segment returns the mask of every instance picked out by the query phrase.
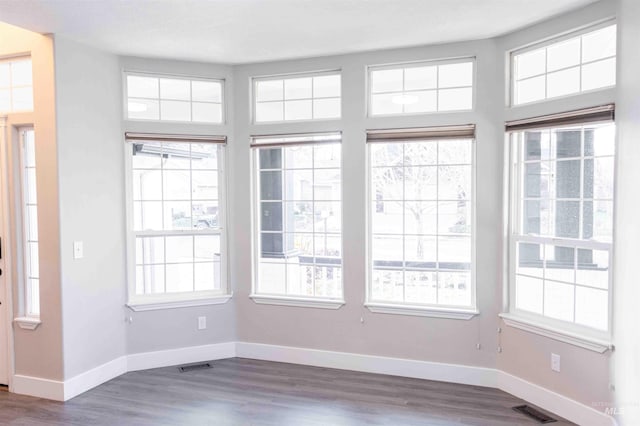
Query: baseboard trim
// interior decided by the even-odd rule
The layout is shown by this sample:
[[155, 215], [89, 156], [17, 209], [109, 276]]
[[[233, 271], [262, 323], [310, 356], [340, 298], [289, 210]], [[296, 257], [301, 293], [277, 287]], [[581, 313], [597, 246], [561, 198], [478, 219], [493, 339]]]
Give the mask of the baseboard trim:
[[614, 418], [601, 411], [543, 387], [520, 378], [500, 370], [496, 370], [498, 388], [517, 397], [527, 401], [557, 415], [565, 418], [579, 425], [602, 426], [610, 426], [618, 424]]
[[227, 342], [215, 344], [189, 347], [133, 354], [127, 356], [127, 372], [172, 366], [182, 364], [204, 361], [222, 359], [235, 357], [236, 351], [236, 342]]
[[465, 384], [489, 387], [496, 387], [495, 369], [487, 368], [414, 360], [341, 352], [242, 342], [236, 342], [236, 356], [246, 358], [265, 360], [339, 369], [365, 372]]
[[101, 365], [64, 381], [64, 401], [68, 400], [127, 372], [127, 356], [123, 356]]
[[65, 381], [58, 381], [14, 374], [11, 392], [59, 401], [68, 400], [124, 373], [196, 362], [237, 357], [364, 372], [497, 388], [578, 424], [587, 424], [597, 426], [617, 425], [615, 419], [603, 412], [543, 387], [502, 371], [489, 368], [396, 358], [246, 342], [227, 342], [214, 344], [133, 354], [118, 358]]
[[15, 374], [12, 381], [11, 392], [19, 394], [58, 401], [64, 401], [64, 383], [65, 382], [41, 378]]

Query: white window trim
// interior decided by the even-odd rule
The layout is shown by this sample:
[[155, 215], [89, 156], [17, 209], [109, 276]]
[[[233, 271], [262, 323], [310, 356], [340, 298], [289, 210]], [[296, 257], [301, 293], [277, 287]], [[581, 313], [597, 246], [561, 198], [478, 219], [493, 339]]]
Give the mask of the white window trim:
[[[10, 74], [11, 72], [11, 64], [15, 62], [29, 61], [32, 69], [32, 80], [30, 85], [22, 85], [14, 86], [11, 84], [6, 87], [1, 88], [9, 91], [9, 97], [10, 105], [9, 110], [5, 111], [0, 111], [0, 115], [4, 115], [14, 113], [25, 113], [32, 112], [34, 108], [33, 89], [33, 61], [30, 55], [26, 56], [16, 56], [4, 58], [0, 59], [0, 63], [8, 63], [10, 68]], [[14, 89], [19, 89], [21, 88], [31, 88], [32, 92], [31, 109], [13, 109], [13, 93]]]
[[373, 201], [371, 197], [371, 165], [370, 144], [367, 144], [366, 165], [366, 185], [367, 213], [366, 217], [367, 225], [366, 247], [367, 253], [366, 286], [365, 306], [372, 312], [390, 314], [456, 319], [463, 319], [467, 320], [480, 313], [477, 306], [476, 251], [477, 234], [476, 217], [477, 172], [476, 149], [476, 138], [471, 138], [472, 142], [471, 166], [472, 170], [471, 219], [471, 268], [470, 272], [471, 280], [471, 306], [421, 305], [371, 300], [372, 286], [371, 274], [373, 267], [372, 242], [372, 227], [371, 206]]
[[[343, 91], [342, 78], [342, 69], [331, 69], [329, 70], [322, 70], [309, 72], [291, 73], [252, 77], [250, 86], [251, 96], [251, 123], [256, 126], [269, 125], [279, 125], [293, 123], [331, 122], [342, 121], [343, 110], [342, 112], [342, 95]], [[339, 98], [341, 106], [340, 111], [340, 116], [332, 118], [317, 118], [303, 119], [285, 120], [283, 115], [283, 120], [265, 121], [256, 121], [256, 108], [257, 104], [256, 91], [257, 82], [264, 81], [283, 80], [308, 77], [309, 78], [327, 76], [331, 76], [336, 75], [340, 77], [340, 93]], [[325, 98], [314, 98], [312, 93], [312, 98], [296, 99], [290, 99], [294, 101], [299, 100], [311, 100], [313, 106], [313, 100], [320, 99], [333, 99], [333, 97]], [[284, 104], [285, 99], [281, 100]], [[312, 115], [313, 117], [313, 108]]]
[[[123, 152], [125, 164], [125, 181], [127, 240], [127, 301], [125, 305], [135, 311], [143, 311], [195, 306], [225, 304], [233, 297], [228, 280], [229, 262], [228, 258], [227, 213], [227, 157], [226, 148], [222, 150], [222, 162], [223, 172], [221, 177], [222, 183], [219, 187], [218, 207], [220, 228], [206, 234], [220, 235], [220, 274], [221, 284], [225, 287], [220, 290], [213, 291], [209, 290], [178, 293], [167, 293], [140, 295], [136, 294], [136, 275], [135, 271], [136, 263], [136, 251], [135, 236], [142, 233], [133, 231], [134, 220], [133, 215], [133, 198], [132, 189], [133, 171], [131, 157], [131, 144], [124, 142]], [[150, 234], [175, 235], [194, 235], [192, 230], [178, 231], [154, 231]]]
[[285, 306], [309, 308], [334, 309], [332, 310], [338, 309], [346, 303], [343, 299], [316, 298], [294, 297], [283, 296], [265, 295], [252, 293], [248, 296], [257, 304]]
[[[475, 56], [464, 56], [462, 57], [448, 58], [420, 61], [403, 62], [380, 65], [371, 65], [367, 66], [366, 79], [367, 95], [367, 107], [366, 116], [370, 119], [419, 116], [443, 114], [456, 114], [473, 112], [476, 108], [476, 87], [477, 65]], [[415, 68], [427, 66], [436, 66], [472, 62], [472, 81], [471, 88], [472, 94], [471, 109], [445, 110], [439, 110], [427, 112], [420, 112], [381, 114], [373, 114], [372, 109], [372, 78], [371, 76], [373, 71]], [[435, 91], [462, 88], [466, 88], [469, 86], [451, 87], [441, 88], [437, 86], [433, 89], [425, 89]]]
[[[606, 19], [606, 20], [584, 26], [578, 29], [562, 33], [527, 45], [512, 49], [507, 52], [509, 75], [508, 86], [507, 106], [511, 108], [517, 108], [526, 107], [569, 98], [592, 93], [596, 93], [605, 91], [615, 89], [617, 83], [613, 85], [594, 89], [584, 90], [569, 94], [548, 98], [546, 95], [547, 86], [545, 77], [545, 98], [534, 101], [515, 104], [515, 64], [514, 57], [517, 55], [548, 47], [552, 45], [602, 29], [611, 25], [617, 25], [616, 19]], [[584, 64], [588, 64], [612, 58], [616, 58], [616, 67], [618, 66], [617, 55], [617, 50], [616, 55], [612, 57], [602, 58], [595, 61], [588, 62], [577, 65], [581, 69]], [[566, 69], [576, 67], [574, 66], [551, 71], [552, 73]], [[540, 75], [548, 75], [550, 73], [546, 72]], [[532, 78], [538, 75], [526, 78]]]
[[[343, 201], [344, 197], [344, 186], [343, 182], [344, 160], [342, 153], [340, 166], [341, 174], [341, 254], [341, 296], [336, 298], [312, 297], [257, 293], [258, 274], [260, 263], [261, 248], [260, 245], [260, 223], [259, 219], [260, 211], [260, 202], [259, 195], [260, 189], [257, 183], [259, 171], [259, 166], [258, 149], [252, 149], [251, 156], [251, 198], [252, 228], [252, 252], [253, 256], [252, 267], [252, 280], [250, 297], [256, 304], [267, 304], [283, 306], [332, 309], [337, 309], [346, 303], [344, 299], [344, 235], [343, 231], [344, 217]], [[321, 135], [327, 133], [310, 133], [309, 136]], [[274, 134], [273, 139], [279, 136]], [[342, 132], [329, 132], [340, 134]]]
[[14, 321], [21, 329], [30, 330], [34, 330], [42, 323], [39, 317], [19, 317], [14, 319]]
[[[613, 251], [614, 243], [550, 237], [525, 236], [516, 234], [515, 231], [520, 225], [521, 212], [519, 200], [520, 192], [520, 182], [514, 182], [514, 176], [519, 179], [520, 173], [519, 167], [521, 163], [517, 161], [518, 149], [514, 149], [511, 133], [506, 133], [505, 158], [509, 165], [505, 169], [506, 213], [507, 223], [505, 243], [507, 253], [506, 257], [504, 291], [504, 311], [499, 315], [507, 325], [587, 349], [602, 353], [613, 349], [613, 337], [611, 328], [613, 323]], [[526, 241], [564, 245], [601, 250], [608, 250], [610, 262], [609, 268], [608, 307], [608, 330], [604, 331], [599, 330], [567, 321], [559, 320], [541, 315], [517, 309], [515, 304], [516, 246], [519, 241]], [[614, 179], [614, 212], [616, 207], [617, 180]], [[615, 241], [615, 220], [613, 226], [613, 237]]]
[[[123, 95], [123, 119], [128, 122], [147, 123], [165, 123], [169, 125], [182, 124], [201, 126], [222, 126], [227, 124], [226, 119], [227, 115], [226, 106], [226, 79], [218, 77], [209, 77], [180, 74], [171, 74], [157, 73], [145, 71], [127, 70], [123, 70], [122, 75], [123, 87], [122, 85]], [[128, 113], [128, 103], [129, 99], [128, 92], [128, 83], [127, 76], [151, 77], [156, 78], [177, 79], [194, 81], [215, 82], [219, 82], [221, 86], [221, 122], [188, 121], [174, 120], [151, 119], [129, 118]], [[159, 96], [158, 103], [163, 99]], [[189, 103], [192, 104], [193, 102], [190, 98]], [[209, 102], [207, 103], [218, 104], [215, 102]]]

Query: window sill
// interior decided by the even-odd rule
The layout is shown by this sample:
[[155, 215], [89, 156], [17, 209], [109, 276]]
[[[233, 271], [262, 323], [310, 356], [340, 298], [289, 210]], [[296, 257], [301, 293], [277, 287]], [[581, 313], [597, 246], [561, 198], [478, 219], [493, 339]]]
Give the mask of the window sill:
[[502, 318], [506, 325], [566, 343], [586, 349], [599, 353], [604, 353], [615, 348], [613, 344], [609, 341], [589, 337], [565, 331], [554, 329], [547, 325], [509, 313], [502, 313], [498, 316]]
[[224, 295], [204, 298], [185, 300], [174, 300], [168, 301], [146, 302], [142, 301], [138, 302], [133, 302], [126, 304], [128, 308], [136, 312], [142, 312], [147, 311], [169, 309], [200, 306], [226, 304], [232, 297], [232, 293], [227, 295]]
[[297, 297], [275, 296], [251, 294], [249, 297], [257, 304], [262, 304], [286, 306], [301, 307], [327, 309], [338, 309], [345, 304], [344, 300], [335, 299], [307, 298]]
[[462, 309], [446, 308], [428, 307], [378, 303], [366, 303], [365, 305], [371, 312], [376, 313], [402, 315], [441, 318], [463, 320], [468, 320], [479, 314], [479, 311], [472, 309]]
[[35, 330], [41, 323], [41, 321], [39, 317], [19, 317], [14, 319], [14, 321], [21, 329], [30, 330]]

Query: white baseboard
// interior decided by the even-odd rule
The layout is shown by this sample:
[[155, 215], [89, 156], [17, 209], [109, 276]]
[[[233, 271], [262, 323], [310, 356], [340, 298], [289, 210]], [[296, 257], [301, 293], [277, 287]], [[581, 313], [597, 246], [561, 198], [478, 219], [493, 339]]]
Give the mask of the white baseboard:
[[545, 388], [510, 374], [503, 371], [496, 370], [498, 388], [517, 397], [557, 415], [565, 418], [579, 425], [602, 426], [609, 426], [617, 424], [614, 418], [607, 415], [603, 412]]
[[229, 358], [234, 357], [236, 352], [236, 342], [226, 342], [215, 344], [189, 347], [133, 354], [128, 355], [127, 360], [127, 371], [134, 371], [171, 366], [188, 363]]
[[17, 374], [13, 376], [11, 391], [15, 393], [25, 395], [59, 401], [64, 401], [64, 382], [41, 378], [21, 375]]
[[64, 381], [64, 401], [68, 400], [127, 372], [127, 357], [123, 356], [101, 365]]
[[236, 356], [240, 357], [298, 364], [391, 375], [464, 384], [492, 387], [496, 387], [495, 369], [406, 359], [368, 355], [301, 348], [242, 342], [236, 342]]
[[340, 369], [472, 385], [498, 388], [528, 402], [580, 425], [609, 426], [617, 424], [613, 418], [598, 410], [538, 385], [497, 369], [350, 353], [244, 342], [227, 342], [223, 343], [133, 354], [121, 357], [67, 380], [63, 382], [14, 374], [12, 391], [16, 393], [60, 401], [65, 401], [126, 372], [178, 365], [188, 363], [237, 357]]

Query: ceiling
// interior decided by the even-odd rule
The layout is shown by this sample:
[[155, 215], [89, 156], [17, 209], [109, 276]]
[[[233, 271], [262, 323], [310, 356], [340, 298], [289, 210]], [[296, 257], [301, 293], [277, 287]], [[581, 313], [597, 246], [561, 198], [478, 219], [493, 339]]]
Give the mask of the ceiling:
[[148, 57], [158, 57], [235, 64], [347, 53], [359, 51], [486, 38], [506, 33], [589, 3], [595, 0], [19, 0], [0, 0], [0, 21], [38, 32], [58, 34], [117, 54]]

